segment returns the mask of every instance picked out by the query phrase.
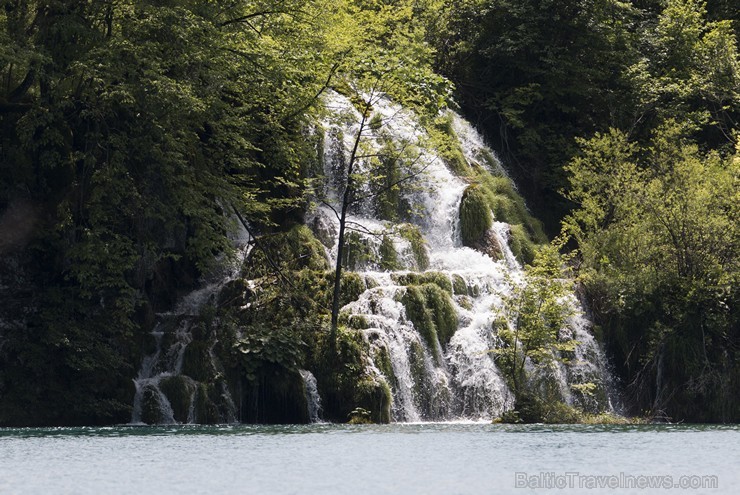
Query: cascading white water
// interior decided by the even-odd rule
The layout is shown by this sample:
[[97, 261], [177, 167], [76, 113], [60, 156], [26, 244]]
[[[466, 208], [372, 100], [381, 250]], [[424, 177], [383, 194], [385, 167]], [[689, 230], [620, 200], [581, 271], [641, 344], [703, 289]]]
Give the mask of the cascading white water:
[[[372, 107], [382, 125], [364, 129], [361, 148], [366, 156], [378, 155], [388, 142], [411, 144], [419, 153], [401, 165], [401, 173], [408, 177], [401, 189], [401, 199], [409, 210], [403, 221], [415, 225], [422, 235], [428, 253], [429, 269], [455, 286], [453, 302], [457, 320], [456, 330], [447, 344], [429, 343], [414, 325], [402, 301], [408, 289], [402, 278], [417, 268], [408, 240], [399, 234], [399, 224], [377, 218], [368, 182], [363, 183], [356, 197], [362, 198], [351, 207], [347, 225], [355, 230], [369, 254], [354, 269], [364, 274], [368, 287], [358, 300], [342, 308], [348, 319], [361, 319], [364, 335], [371, 349], [372, 362], [368, 364], [368, 375], [387, 382], [392, 392], [392, 420], [397, 421], [468, 419], [490, 419], [511, 408], [515, 399], [497, 365], [492, 350], [499, 344], [493, 323], [501, 314], [503, 299], [512, 293], [512, 284], [521, 282], [522, 268], [509, 247], [509, 224], [495, 220], [489, 233], [499, 245], [502, 259], [496, 260], [478, 251], [462, 246], [459, 221], [461, 199], [468, 183], [451, 172], [431, 148], [426, 146], [427, 137], [414, 115], [385, 98], [378, 98]], [[319, 206], [309, 213], [309, 226], [321, 226], [321, 235], [334, 237], [334, 246], [326, 251], [333, 264], [336, 260], [338, 223], [337, 214], [349, 153], [359, 130], [360, 116], [349, 99], [336, 93], [329, 93], [326, 103], [332, 114], [323, 122], [325, 133], [324, 151], [325, 201], [333, 207]], [[605, 369], [603, 355], [588, 330], [584, 318], [579, 316], [571, 319], [567, 329], [581, 343], [571, 364], [557, 369], [555, 379], [561, 383], [563, 399], [572, 402], [569, 385], [603, 380]], [[498, 176], [506, 176], [500, 163], [477, 132], [464, 119], [452, 114], [452, 125], [466, 160]], [[380, 261], [383, 257], [380, 238], [392, 239], [399, 267], [381, 273]], [[368, 177], [374, 173], [371, 161], [360, 159], [355, 165], [355, 173]]]

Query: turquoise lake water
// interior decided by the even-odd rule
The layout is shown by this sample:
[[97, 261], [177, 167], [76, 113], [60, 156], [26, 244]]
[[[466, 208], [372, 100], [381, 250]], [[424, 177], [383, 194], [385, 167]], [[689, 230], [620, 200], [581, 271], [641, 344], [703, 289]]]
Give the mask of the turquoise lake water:
[[740, 493], [740, 426], [688, 425], [590, 426], [503, 425], [438, 423], [359, 426], [322, 424], [295, 426], [207, 426], [0, 429], [0, 494], [160, 494], [191, 493], [214, 494], [459, 494], [603, 493], [618, 494], [687, 493]]

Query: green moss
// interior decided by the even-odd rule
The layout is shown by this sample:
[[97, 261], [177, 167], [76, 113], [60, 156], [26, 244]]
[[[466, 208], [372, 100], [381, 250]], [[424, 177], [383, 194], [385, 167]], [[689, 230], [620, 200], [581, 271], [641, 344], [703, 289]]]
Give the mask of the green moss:
[[487, 166], [488, 170], [492, 175], [497, 176], [502, 176], [501, 167], [500, 163], [492, 153], [487, 149], [484, 148], [479, 151], [480, 158]]
[[474, 284], [468, 287], [468, 294], [471, 298], [472, 297], [476, 298], [480, 296], [480, 289], [479, 285], [475, 284]]
[[425, 305], [432, 317], [432, 320], [435, 326], [437, 336], [441, 345], [446, 346], [457, 329], [458, 323], [458, 318], [452, 301], [449, 293], [443, 290], [438, 286], [434, 284], [426, 284], [421, 286], [425, 301]]
[[367, 265], [376, 261], [373, 252], [366, 239], [362, 238], [358, 232], [350, 232], [345, 238], [344, 252], [342, 264], [348, 270], [356, 270], [365, 268]]
[[413, 255], [414, 255], [417, 270], [421, 271], [426, 270], [429, 266], [429, 259], [426, 244], [420, 230], [417, 226], [410, 224], [403, 224], [400, 228], [400, 235], [410, 243]]
[[414, 285], [418, 285], [422, 283], [420, 274], [415, 272], [410, 272], [408, 273], [395, 273], [391, 274], [392, 281], [399, 285], [403, 286]]
[[391, 275], [392, 280], [399, 285], [407, 286], [429, 284], [429, 283], [434, 284], [449, 294], [453, 293], [452, 283], [449, 276], [440, 272], [431, 271], [420, 273], [413, 272], [405, 273], [395, 273]]
[[424, 294], [420, 287], [411, 284], [407, 289], [401, 300], [406, 310], [406, 316], [413, 324], [415, 328], [426, 342], [427, 346], [436, 358], [439, 358], [437, 350], [438, 346], [438, 340], [437, 331], [430, 311], [427, 309]]
[[468, 295], [468, 290], [467, 285], [465, 281], [461, 276], [457, 274], [452, 274], [452, 279], [453, 295]]
[[455, 296], [455, 299], [458, 305], [467, 310], [472, 310], [473, 308], [473, 303], [471, 298], [466, 295], [458, 295], [460, 296]]
[[435, 284], [444, 291], [451, 295], [453, 292], [453, 288], [452, 283], [449, 276], [445, 273], [431, 271], [420, 274], [420, 283], [425, 284]]
[[458, 137], [453, 128], [453, 115], [449, 113], [435, 119], [432, 127], [427, 131], [431, 138], [432, 145], [447, 167], [454, 173], [459, 176], [465, 176], [470, 174], [470, 168], [460, 145]]
[[492, 219], [490, 209], [484, 195], [479, 187], [474, 185], [468, 187], [463, 194], [459, 212], [462, 241], [465, 246], [473, 246], [480, 241], [486, 231], [492, 227]]
[[414, 402], [421, 413], [423, 417], [429, 417], [431, 412], [433, 393], [433, 387], [430, 381], [427, 373], [423, 347], [417, 341], [412, 341], [409, 346], [409, 365], [413, 383], [412, 387]]
[[313, 349], [304, 367], [311, 370], [315, 375], [322, 402], [324, 420], [342, 422], [348, 421], [352, 412], [355, 408], [360, 407], [370, 410], [367, 404], [360, 404], [356, 401], [362, 394], [357, 391], [359, 383], [368, 378], [365, 371], [369, 350], [367, 344], [359, 331], [340, 326], [337, 334], [336, 353], [332, 351], [328, 343], [328, 326], [322, 328], [320, 332], [314, 334], [311, 345]]
[[329, 268], [324, 247], [307, 226], [303, 225], [296, 225], [286, 232], [261, 237], [260, 248], [254, 250], [250, 258], [250, 262], [245, 268], [245, 277], [249, 279], [259, 278], [274, 273], [275, 269], [271, 264], [276, 263], [282, 271], [296, 271], [304, 269], [315, 270], [325, 270]]
[[345, 325], [349, 328], [357, 330], [361, 330], [369, 328], [369, 323], [365, 315], [356, 315], [344, 313], [340, 313], [339, 322], [340, 324]]
[[461, 148], [454, 143], [447, 148], [441, 150], [441, 157], [449, 169], [454, 173], [460, 176], [464, 175], [469, 171], [469, 166], [467, 161]]
[[350, 412], [348, 416], [349, 418], [348, 424], [373, 424], [372, 417], [371, 419], [372, 414], [369, 410], [359, 407], [357, 407]]
[[372, 276], [368, 275], [369, 276], [366, 276], [364, 281], [365, 283], [366, 289], [369, 290], [380, 286], [376, 279]]
[[390, 271], [401, 269], [398, 259], [397, 253], [393, 241], [390, 236], [384, 235], [381, 242], [380, 249], [380, 269]]
[[491, 175], [486, 172], [481, 172], [476, 175], [476, 180], [486, 192], [486, 198], [493, 212], [496, 220], [512, 224], [522, 224], [531, 240], [536, 243], [546, 243], [547, 239], [540, 221], [531, 216], [522, 197], [515, 188], [513, 183], [508, 177]]
[[[484, 234], [490, 227], [493, 219], [512, 224], [512, 241], [517, 243], [516, 249], [512, 249], [522, 262], [531, 262], [534, 251], [533, 246], [547, 242], [541, 222], [531, 216], [522, 197], [517, 191], [509, 178], [502, 175], [494, 175], [486, 168], [476, 164], [468, 178], [472, 184], [464, 193], [460, 209], [460, 222], [463, 244], [478, 249], [483, 249]], [[520, 226], [519, 232], [513, 232], [516, 225]], [[514, 235], [519, 236], [513, 240]]]
[[340, 303], [343, 306], [358, 299], [359, 297], [366, 289], [365, 283], [362, 276], [355, 272], [347, 271], [342, 271]]
[[[358, 408], [363, 409], [369, 413], [366, 417], [371, 423], [385, 424], [390, 422], [390, 409], [392, 398], [390, 389], [387, 382], [367, 377], [357, 383], [355, 391], [355, 402]], [[355, 415], [351, 414], [350, 422]]]
[[510, 245], [512, 252], [517, 258], [521, 262], [529, 264], [533, 262], [537, 248], [536, 244], [531, 239], [522, 225], [510, 225]]
[[376, 351], [373, 357], [374, 363], [384, 376], [391, 387], [396, 387], [398, 382], [393, 369], [389, 353], [386, 347], [379, 347]]
[[142, 393], [141, 412], [141, 421], [147, 424], [158, 424], [163, 421], [159, 394], [155, 386], [147, 385]]

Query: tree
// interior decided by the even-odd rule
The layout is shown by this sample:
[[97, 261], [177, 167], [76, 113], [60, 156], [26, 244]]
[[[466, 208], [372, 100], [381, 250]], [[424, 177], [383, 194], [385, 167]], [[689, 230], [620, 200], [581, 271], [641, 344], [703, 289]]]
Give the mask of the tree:
[[733, 142], [732, 133], [737, 124], [740, 107], [740, 61], [730, 20], [707, 20], [706, 2], [700, 0], [670, 0], [659, 14], [654, 23], [644, 26], [642, 36], [642, 57], [625, 71], [625, 75], [634, 91], [634, 117], [630, 127], [620, 126], [647, 143], [652, 131], [671, 118], [691, 126], [700, 143], [711, 148], [726, 147]]
[[573, 340], [561, 338], [560, 332], [566, 325], [568, 317], [573, 315], [573, 302], [568, 299], [573, 290], [573, 280], [565, 277], [563, 271], [565, 261], [557, 252], [563, 245], [562, 238], [550, 244], [542, 246], [536, 255], [533, 264], [525, 266], [522, 281], [512, 281], [512, 292], [504, 297], [504, 303], [501, 311], [503, 319], [498, 328], [497, 334], [503, 343], [502, 347], [493, 350], [506, 370], [516, 397], [525, 396], [528, 392], [528, 379], [524, 364], [528, 362], [536, 368], [545, 369], [553, 364], [564, 360], [560, 351], [572, 351], [577, 343]]
[[740, 178], [737, 154], [726, 158], [716, 152], [704, 153], [689, 139], [686, 128], [670, 121], [656, 132], [649, 147], [644, 148], [630, 142], [622, 132], [614, 131], [581, 142], [583, 153], [567, 167], [571, 175], [570, 199], [580, 206], [566, 220], [563, 228], [577, 240], [582, 262], [581, 271], [591, 306], [621, 373], [628, 379], [628, 388], [638, 411], [664, 412], [676, 419], [731, 421], [738, 419], [737, 384], [738, 317], [740, 232], [738, 228], [738, 185]]

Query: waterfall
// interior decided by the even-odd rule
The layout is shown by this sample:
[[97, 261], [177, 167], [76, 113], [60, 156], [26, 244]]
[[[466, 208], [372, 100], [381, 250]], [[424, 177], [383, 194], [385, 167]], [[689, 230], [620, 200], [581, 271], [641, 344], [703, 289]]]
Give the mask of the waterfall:
[[[416, 115], [383, 97], [373, 105], [373, 120], [361, 143], [355, 173], [361, 178], [347, 220], [345, 270], [357, 272], [366, 290], [341, 310], [340, 320], [359, 332], [364, 342], [362, 362], [364, 376], [390, 394], [390, 420], [401, 422], [466, 420], [492, 420], [514, 407], [516, 399], [497, 361], [502, 340], [498, 333], [506, 314], [503, 306], [521, 284], [526, 283], [524, 272], [512, 246], [521, 240], [522, 225], [510, 225], [491, 208], [490, 228], [484, 233], [482, 246], [464, 247], [460, 214], [463, 197], [474, 180], [454, 168], [439, 155]], [[251, 291], [257, 283], [238, 279], [239, 268], [251, 249], [246, 227], [236, 222], [238, 228], [233, 236], [238, 256], [222, 271], [205, 278], [202, 288], [189, 294], [171, 312], [160, 313], [135, 383], [132, 423], [234, 422], [245, 417], [258, 422], [273, 419], [258, 408], [272, 400], [280, 406], [270, 414], [287, 413], [286, 396], [304, 393], [294, 415], [315, 422], [322, 421], [322, 403], [316, 378], [309, 370], [291, 370], [273, 396], [267, 382], [245, 388], [221, 368], [214, 349], [218, 343], [217, 330], [203, 328], [198, 316], [205, 307], [221, 299], [221, 290], [232, 281]], [[306, 213], [306, 223], [326, 250], [326, 258], [334, 265], [338, 251], [339, 209], [350, 152], [359, 129], [360, 115], [348, 98], [330, 91], [325, 102], [329, 111], [323, 122], [323, 170], [317, 191], [318, 201]], [[546, 370], [537, 369], [558, 392], [562, 401], [588, 411], [599, 412], [609, 408], [609, 376], [604, 355], [590, 332], [588, 320], [582, 315], [575, 295], [567, 299], [575, 311], [560, 332], [561, 339], [580, 342], [573, 352]], [[481, 180], [496, 180], [515, 194], [513, 185], [496, 157], [469, 123], [450, 111], [442, 116], [466, 166]], [[241, 309], [251, 312], [251, 302], [245, 302]], [[251, 416], [241, 414], [251, 406]], [[526, 360], [527, 369], [534, 370], [532, 363]], [[239, 395], [234, 402], [230, 390]]]
[[[376, 157], [395, 142], [414, 147], [416, 155], [400, 163], [400, 174], [409, 176], [397, 198], [403, 212], [382, 215], [367, 180], [356, 195], [362, 199], [351, 207], [347, 225], [356, 227], [347, 243], [348, 256], [344, 268], [361, 273], [369, 288], [355, 301], [341, 309], [348, 321], [357, 322], [371, 351], [367, 373], [387, 382], [392, 394], [391, 420], [406, 422], [463, 419], [492, 419], [512, 407], [515, 399], [491, 351], [500, 344], [494, 325], [506, 297], [512, 293], [512, 284], [522, 281], [522, 269], [510, 246], [510, 225], [495, 218], [488, 234], [500, 251], [498, 259], [462, 245], [459, 212], [462, 196], [469, 182], [453, 173], [431, 147], [427, 146], [428, 136], [414, 115], [384, 97], [373, 105], [374, 115], [379, 115], [383, 125], [366, 131], [363, 154]], [[333, 246], [326, 250], [332, 263], [336, 261], [338, 221], [334, 211], [338, 208], [348, 153], [358, 132], [360, 116], [348, 98], [332, 92], [326, 98], [331, 114], [324, 121], [324, 197], [334, 207], [318, 206], [308, 213], [308, 222], [319, 236], [333, 236]], [[574, 358], [550, 370], [560, 389], [564, 401], [597, 411], [605, 399], [585, 388], [588, 383], [601, 390], [605, 389], [606, 362], [582, 315], [571, 317], [563, 333], [579, 341]], [[410, 314], [408, 301], [420, 297], [410, 282], [420, 280], [441, 286], [450, 296], [453, 311], [432, 308], [424, 318], [453, 320], [454, 331], [448, 340], [428, 338], [418, 315]], [[485, 169], [492, 175], [508, 179], [498, 159], [471, 125], [455, 114], [447, 114], [467, 164]], [[411, 228], [418, 230], [429, 263], [421, 268], [418, 241], [415, 246], [403, 232]], [[374, 175], [372, 160], [359, 160], [354, 169], [361, 177]], [[387, 261], [389, 244], [392, 248], [391, 263]]]
[[309, 420], [313, 423], [321, 422], [321, 411], [322, 413], [321, 399], [319, 395], [316, 379], [310, 371], [304, 370], [298, 370], [303, 380]]
[[[236, 423], [236, 407], [226, 382], [222, 377], [209, 392], [207, 386], [189, 375], [203, 374], [183, 369], [188, 348], [193, 341], [193, 333], [201, 330], [197, 326], [200, 313], [204, 306], [215, 301], [222, 287], [237, 276], [243, 261], [251, 251], [250, 235], [241, 223], [234, 221], [236, 227], [231, 236], [235, 252], [234, 257], [217, 264], [218, 269], [207, 276], [203, 287], [193, 291], [183, 298], [172, 311], [157, 314], [157, 324], [150, 334], [154, 350], [144, 356], [137, 376], [134, 380], [135, 388], [131, 424], [165, 424], [211, 422]], [[189, 367], [198, 367], [212, 372], [214, 376], [221, 376], [220, 366], [212, 351], [216, 341], [211, 340], [206, 350], [199, 355], [193, 354], [189, 361]], [[214, 406], [208, 411], [209, 400]]]

